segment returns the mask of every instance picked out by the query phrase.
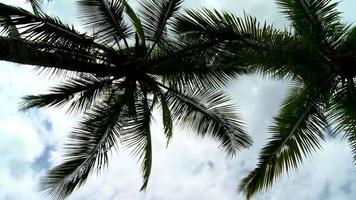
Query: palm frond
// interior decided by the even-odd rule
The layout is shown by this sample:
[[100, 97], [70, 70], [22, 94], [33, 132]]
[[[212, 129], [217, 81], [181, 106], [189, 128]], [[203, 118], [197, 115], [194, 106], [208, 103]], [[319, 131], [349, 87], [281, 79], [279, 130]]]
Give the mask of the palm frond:
[[320, 140], [323, 140], [323, 130], [327, 124], [325, 117], [323, 114], [324, 100], [321, 96], [320, 90], [313, 87], [299, 86], [295, 86], [286, 99], [278, 116], [274, 120], [274, 124], [270, 129], [272, 136], [262, 150], [260, 154], [259, 161], [256, 168], [250, 172], [248, 176], [243, 179], [240, 185], [239, 190], [243, 192], [249, 200], [257, 192], [263, 190], [268, 189], [273, 183], [282, 173], [289, 172], [297, 168], [302, 161], [304, 157], [309, 155], [315, 150], [320, 148]]
[[87, 113], [84, 119], [74, 131], [70, 134], [70, 141], [66, 144], [65, 148], [67, 152], [65, 155], [65, 161], [51, 170], [49, 172], [41, 181], [41, 189], [52, 199], [64, 199], [73, 192], [73, 190], [81, 186], [86, 180], [89, 174], [95, 171], [98, 172], [107, 165], [108, 159], [108, 154], [111, 148], [115, 146], [120, 135], [119, 132], [121, 129], [121, 120], [125, 121], [122, 111], [124, 109], [125, 101], [124, 97], [120, 96], [116, 96], [111, 102], [104, 102]]
[[349, 32], [347, 34], [346, 38], [342, 42], [339, 48], [338, 49], [341, 53], [350, 52], [356, 52], [356, 27], [352, 27], [354, 28], [350, 28]]
[[160, 102], [160, 105], [162, 113], [162, 120], [164, 128], [164, 132], [166, 136], [167, 140], [167, 146], [168, 146], [173, 136], [173, 122], [169, 105], [168, 101], [167, 101], [165, 93], [159, 87], [155, 87], [154, 94], [155, 92], [155, 99]]
[[224, 86], [239, 74], [243, 74], [247, 72], [246, 68], [237, 66], [221, 65], [217, 61], [221, 55], [226, 53], [218, 50], [222, 47], [219, 42], [203, 41], [191, 43], [162, 44], [161, 51], [157, 51], [151, 56], [153, 56], [150, 62], [153, 65], [151, 69], [150, 73], [161, 76], [165, 82], [175, 87], [186, 88], [193, 88], [197, 87], [202, 88], [220, 88]]
[[160, 84], [160, 86], [166, 89], [166, 99], [170, 107], [172, 119], [178, 125], [187, 129], [192, 129], [198, 133], [198, 135], [205, 136], [209, 135], [220, 142], [220, 148], [227, 152], [230, 155], [236, 155], [237, 151], [243, 148], [247, 148], [251, 143], [251, 139], [246, 133], [243, 122], [236, 115], [234, 107], [227, 102], [231, 100], [220, 92], [209, 90], [200, 91], [197, 87], [195, 90], [181, 91], [166, 87]]
[[302, 37], [308, 42], [310, 46], [323, 52], [327, 51], [333, 51], [339, 44], [347, 32], [348, 27], [341, 23], [340, 19], [341, 15], [339, 11], [337, 10], [338, 2], [330, 0], [277, 0], [277, 2], [281, 8], [283, 13], [289, 18], [297, 34]]
[[338, 133], [342, 133], [349, 142], [352, 152], [354, 155], [354, 162], [356, 165], [356, 89], [355, 85], [350, 78], [347, 83], [341, 88], [339, 88], [338, 93], [335, 94], [335, 98], [333, 98], [332, 105], [330, 112], [330, 118], [333, 124], [337, 124], [333, 132]]
[[147, 94], [144, 93], [139, 99], [141, 101], [136, 101], [135, 105], [136, 109], [136, 116], [130, 120], [126, 122], [123, 128], [123, 143], [126, 147], [134, 149], [131, 151], [135, 157], [138, 157], [138, 160], [142, 162], [143, 184], [140, 189], [141, 191], [146, 189], [149, 179], [151, 171], [152, 161], [152, 146], [150, 126], [151, 116], [150, 110], [147, 97]]
[[183, 0], [158, 0], [156, 1], [152, 0], [148, 0], [141, 3], [141, 10], [143, 22], [143, 26], [145, 31], [146, 39], [153, 43], [150, 48], [149, 53], [151, 53], [156, 45], [158, 43], [163, 40], [167, 31], [167, 27], [170, 23], [172, 19], [177, 13]]
[[175, 23], [175, 29], [182, 39], [195, 42], [201, 40], [207, 40], [215, 43], [220, 43], [220, 47], [216, 50], [217, 58], [213, 64], [217, 65], [241, 68], [248, 72], [257, 72], [279, 78], [291, 77], [296, 79], [300, 79], [301, 73], [305, 71], [304, 64], [319, 65], [320, 59], [318, 59], [319, 55], [312, 51], [308, 52], [304, 47], [302, 42], [290, 32], [277, 30], [272, 26], [257, 21], [256, 18], [246, 15], [242, 18], [226, 12], [221, 12], [214, 10], [203, 9], [203, 11], [187, 10], [185, 15], [179, 16]]
[[68, 111], [69, 113], [75, 111], [85, 111], [89, 109], [98, 99], [100, 97], [105, 94], [105, 90], [107, 93], [109, 89], [108, 85], [112, 84], [112, 79], [98, 78], [94, 76], [88, 76], [80, 78], [72, 78], [66, 81], [61, 84], [50, 89], [50, 93], [46, 94], [34, 95], [30, 95], [23, 98], [22, 109], [38, 108], [47, 107], [61, 107], [67, 104], [70, 104]]
[[37, 15], [41, 13], [42, 13], [42, 6], [43, 0], [27, 0], [27, 2], [31, 4], [32, 8], [33, 11], [35, 15]]
[[128, 47], [127, 38], [131, 36], [132, 32], [127, 24], [124, 20], [123, 16], [125, 8], [125, 6], [122, 0], [80, 0], [78, 1], [80, 8], [81, 16], [86, 26], [88, 26], [94, 30], [94, 34], [97, 35], [99, 42], [105, 43], [113, 45], [119, 43], [117, 42], [123, 41], [126, 47]]
[[[0, 4], [0, 26], [6, 28], [11, 24], [15, 26], [19, 29], [20, 36], [25, 39], [30, 40], [33, 42], [46, 42], [49, 44], [54, 44], [67, 47], [74, 48], [83, 47], [88, 48], [89, 45], [93, 44], [93, 38], [90, 37], [74, 29], [74, 27], [66, 24], [56, 17], [52, 17], [43, 13], [35, 15], [23, 9], [3, 4]], [[7, 19], [11, 19], [10, 21]]]
[[0, 60], [19, 63], [20, 64], [24, 64], [38, 66], [42, 68], [49, 69], [63, 70], [75, 72], [85, 73], [89, 73], [94, 74], [100, 76], [107, 76], [111, 75], [118, 74], [118, 70], [108, 64], [102, 63], [98, 63], [93, 61], [93, 57], [87, 56], [89, 55], [77, 54], [76, 52], [56, 50], [55, 48], [50, 51], [43, 51], [43, 49], [48, 47], [48, 44], [44, 43], [35, 43], [15, 38], [11, 38], [5, 37], [0, 36]]
[[226, 12], [220, 12], [216, 10], [210, 10], [205, 8], [201, 10], [186, 10], [184, 14], [180, 14], [174, 22], [174, 30], [179, 34], [183, 34], [183, 39], [185, 35], [193, 39], [199, 39], [203, 37], [212, 38], [212, 39], [229, 40], [233, 39], [236, 40], [240, 39], [245, 36], [244, 34], [250, 34], [251, 32], [245, 28], [255, 28], [253, 27], [248, 27], [241, 24], [241, 19], [233, 15]]
[[[192, 65], [192, 63], [184, 62], [172, 62], [172, 65], [165, 65], [170, 67], [179, 66], [176, 68], [171, 70], [171, 71], [167, 68], [157, 73], [162, 77], [164, 82], [173, 87], [182, 89], [205, 88], [209, 88], [220, 89], [227, 85], [230, 81], [238, 75], [236, 68], [232, 69], [222, 67], [217, 69], [213, 67], [210, 68], [206, 67], [201, 67], [196, 65]], [[192, 68], [188, 67], [192, 66]]]
[[15, 24], [13, 23], [12, 22], [10, 17], [3, 17], [2, 21], [7, 21], [5, 26], [1, 27], [4, 29], [0, 32], [4, 32], [8, 33], [6, 35], [10, 38], [18, 38], [20, 37], [20, 33]]
[[141, 39], [140, 44], [141, 42], [142, 46], [146, 48], [145, 34], [144, 31], [143, 26], [140, 19], [136, 14], [134, 11], [127, 2], [126, 0], [123, 0], [123, 3], [125, 7], [125, 11], [128, 16], [130, 19], [132, 24], [135, 28], [137, 33], [138, 34], [140, 39]]

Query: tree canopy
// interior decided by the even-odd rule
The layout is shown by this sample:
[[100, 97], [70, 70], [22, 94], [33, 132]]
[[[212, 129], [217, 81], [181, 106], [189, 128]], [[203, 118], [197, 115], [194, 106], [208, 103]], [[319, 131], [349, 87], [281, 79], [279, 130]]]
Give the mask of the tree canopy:
[[141, 190], [146, 188], [149, 180], [153, 158], [152, 154], [151, 125], [153, 109], [160, 107], [167, 143], [172, 139], [174, 124], [195, 132], [201, 136], [208, 136], [220, 142], [220, 148], [233, 156], [240, 150], [251, 145], [251, 139], [246, 133], [244, 124], [237, 114], [233, 105], [229, 103], [230, 98], [219, 89], [228, 81], [244, 71], [229, 67], [220, 67], [214, 64], [216, 57], [214, 48], [220, 48], [214, 43], [189, 43], [179, 40], [170, 34], [181, 4], [182, 0], [141, 1], [138, 11], [134, 11], [125, 0], [77, 0], [80, 15], [89, 33], [82, 33], [72, 26], [64, 23], [59, 18], [48, 15], [41, 9], [42, 1], [31, 1], [33, 12], [0, 3], [0, 25], [2, 32], [0, 39], [0, 60], [35, 66], [42, 72], [55, 76], [66, 76], [65, 80], [57, 86], [50, 88], [48, 93], [24, 97], [22, 109], [54, 107], [59, 108], [66, 107], [69, 113], [84, 115], [70, 134], [65, 147], [64, 162], [55, 167], [42, 179], [41, 188], [52, 199], [62, 199], [68, 196], [77, 188], [84, 184], [88, 176], [94, 172], [99, 172], [108, 165], [108, 154], [112, 149], [129, 148], [134, 156], [142, 163], [143, 184]]
[[251, 141], [229, 98], [220, 89], [230, 80], [241, 74], [260, 74], [278, 79], [290, 79], [293, 83], [286, 98], [269, 129], [271, 136], [261, 151], [257, 165], [242, 181], [238, 189], [249, 199], [258, 192], [270, 188], [280, 175], [296, 170], [301, 164], [304, 158], [321, 148], [326, 128], [331, 128], [334, 134], [343, 134], [348, 141], [356, 159], [356, 90], [355, 86], [356, 68], [356, 28], [341, 22], [341, 14], [337, 9], [338, 3], [331, 0], [275, 0], [281, 11], [291, 23], [291, 30], [281, 30], [265, 23], [258, 22], [255, 17], [247, 15], [240, 17], [227, 12], [207, 9], [179, 11], [183, 0], [153, 0], [141, 1], [138, 10], [134, 11], [125, 0], [78, 0], [79, 12], [89, 33], [82, 33], [59, 19], [45, 14], [41, 8], [42, 0], [31, 0], [33, 12], [0, 3], [0, 26], [3, 30], [0, 40], [0, 60], [36, 66], [41, 70], [54, 75], [66, 75], [68, 79], [45, 94], [31, 95], [24, 98], [22, 109], [69, 106], [68, 112], [84, 113], [84, 117], [70, 134], [64, 162], [50, 171], [40, 185], [52, 198], [64, 198], [83, 183], [91, 172], [98, 171], [109, 163], [107, 153], [114, 147], [124, 146], [132, 149], [135, 156], [141, 161], [144, 182], [141, 189], [145, 189], [148, 183], [152, 161], [152, 150], [150, 125], [153, 109], [159, 106], [162, 112], [163, 124], [168, 144], [173, 134], [173, 124], [192, 129], [200, 136], [208, 135], [222, 143], [220, 147], [230, 155], [235, 155], [237, 151], [250, 145]]
[[275, 0], [282, 12], [288, 19], [292, 26], [290, 31], [280, 30], [264, 23], [260, 23], [252, 16], [239, 17], [230, 13], [207, 9], [199, 10], [188, 10], [185, 14], [180, 16], [175, 26], [176, 31], [188, 40], [196, 40], [219, 41], [223, 44], [217, 53], [223, 52], [218, 60], [226, 66], [245, 67], [249, 73], [257, 73], [280, 79], [291, 79], [293, 83], [286, 98], [280, 110], [269, 129], [272, 135], [266, 145], [262, 148], [256, 168], [250, 172], [248, 176], [243, 179], [239, 187], [239, 191], [243, 192], [248, 199], [258, 192], [270, 188], [279, 176], [288, 172], [295, 171], [302, 162], [304, 158], [320, 148], [327, 128], [331, 128], [334, 134], [343, 134], [348, 140], [356, 159], [356, 110], [355, 87], [356, 67], [355, 28], [341, 22], [340, 13], [337, 9], [338, 3], [330, 0]]

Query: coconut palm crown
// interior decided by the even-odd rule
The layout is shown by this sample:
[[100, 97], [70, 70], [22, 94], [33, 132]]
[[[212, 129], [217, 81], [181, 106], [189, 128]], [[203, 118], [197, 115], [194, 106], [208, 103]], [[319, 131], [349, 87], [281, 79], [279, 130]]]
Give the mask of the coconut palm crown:
[[109, 163], [108, 153], [114, 148], [126, 147], [132, 149], [132, 153], [142, 162], [143, 184], [141, 190], [146, 188], [150, 174], [152, 162], [152, 146], [150, 126], [152, 117], [152, 110], [158, 105], [161, 109], [165, 135], [168, 142], [172, 137], [173, 124], [192, 129], [199, 135], [204, 136], [209, 135], [221, 143], [220, 147], [230, 155], [235, 155], [237, 151], [250, 145], [251, 141], [244, 129], [244, 124], [236, 114], [235, 107], [228, 103], [229, 97], [223, 94], [219, 89], [225, 82], [244, 70], [216, 65], [216, 49], [222, 48], [215, 43], [200, 41], [194, 43], [181, 41], [169, 36], [174, 20], [177, 16], [182, 0], [146, 0], [141, 2], [137, 14], [125, 0], [77, 0], [81, 18], [89, 33], [83, 33], [64, 23], [59, 18], [48, 15], [41, 9], [41, 0], [30, 0], [34, 12], [0, 3], [0, 60], [35, 66], [41, 71], [51, 75], [66, 76], [65, 80], [57, 86], [50, 88], [49, 93], [24, 97], [22, 109], [53, 107], [65, 107], [69, 113], [79, 113], [83, 117], [69, 135], [69, 139], [65, 146], [64, 162], [53, 168], [42, 180], [41, 187], [51, 199], [63, 199], [72, 193], [74, 189], [82, 185], [91, 173], [98, 172]]
[[285, 100], [270, 129], [271, 136], [266, 145], [262, 148], [256, 168], [249, 173], [241, 182], [239, 189], [249, 199], [259, 191], [268, 189], [284, 173], [295, 171], [304, 159], [320, 147], [327, 131], [337, 134], [342, 134], [348, 141], [356, 161], [356, 90], [355, 86], [356, 70], [356, 27], [352, 27], [341, 22], [340, 14], [337, 10], [338, 3], [331, 0], [275, 0], [282, 12], [290, 20], [291, 27], [290, 31], [280, 30], [264, 23], [260, 23], [253, 17], [247, 15], [241, 18], [229, 13], [212, 10], [188, 10], [185, 14], [180, 16], [175, 26], [176, 30], [187, 41], [200, 40], [221, 43], [221, 48], [216, 52], [220, 55], [216, 60], [225, 66], [246, 67], [252, 73], [257, 73], [280, 79], [290, 78], [293, 83]]

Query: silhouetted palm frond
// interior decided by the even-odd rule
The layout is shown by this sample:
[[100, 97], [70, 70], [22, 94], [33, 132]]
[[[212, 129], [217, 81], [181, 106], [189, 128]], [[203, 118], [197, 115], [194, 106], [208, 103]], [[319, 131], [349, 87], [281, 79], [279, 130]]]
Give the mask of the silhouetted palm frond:
[[284, 172], [289, 172], [297, 168], [301, 163], [304, 156], [308, 156], [315, 150], [320, 148], [320, 140], [324, 140], [323, 131], [327, 124], [325, 116], [323, 114], [324, 103], [320, 96], [322, 91], [315, 90], [314, 88], [302, 87], [299, 86], [294, 88], [285, 101], [279, 114], [274, 120], [274, 124], [270, 129], [272, 136], [266, 145], [261, 151], [259, 161], [257, 166], [247, 177], [242, 180], [239, 190], [245, 193], [248, 199], [258, 191], [264, 190], [270, 187], [276, 179], [279, 176]]
[[92, 106], [94, 102], [104, 94], [111, 91], [106, 91], [112, 83], [112, 79], [99, 78], [92, 76], [77, 78], [70, 79], [58, 86], [52, 88], [48, 94], [34, 95], [25, 96], [22, 105], [22, 109], [36, 108], [47, 107], [61, 107], [67, 104], [71, 104], [70, 105], [67, 112], [77, 111], [86, 111]]
[[117, 144], [117, 140], [120, 138], [121, 122], [125, 120], [125, 97], [121, 95], [119, 96], [116, 95], [115, 98], [103, 102], [87, 113], [76, 129], [70, 133], [69, 140], [65, 147], [66, 150], [65, 159], [63, 163], [50, 170], [50, 171], [42, 180], [41, 185], [41, 189], [45, 191], [47, 195], [55, 199], [63, 199], [72, 193], [74, 189], [84, 184], [90, 174], [96, 171], [100, 171], [103, 167], [107, 166], [108, 160], [108, 152]]
[[341, 86], [341, 88], [339, 92], [335, 94], [335, 98], [333, 99], [331, 108], [330, 113], [330, 119], [336, 126], [333, 132], [337, 133], [341, 132], [344, 136], [349, 142], [352, 151], [354, 155], [354, 163], [356, 163], [356, 91], [355, 82], [353, 79], [349, 79], [345, 84]]
[[173, 121], [182, 127], [187, 129], [191, 129], [202, 136], [209, 135], [219, 141], [222, 149], [231, 155], [235, 155], [240, 148], [245, 148], [251, 145], [251, 140], [244, 130], [244, 123], [236, 116], [236, 112], [234, 112], [234, 107], [228, 104], [229, 98], [221, 93], [220, 92], [205, 90], [200, 92], [199, 90], [188, 92], [171, 89], [167, 89], [166, 95], [166, 99], [171, 110], [171, 114]]
[[338, 3], [331, 0], [277, 0], [277, 2], [281, 8], [283, 13], [288, 17], [292, 23], [292, 25], [296, 32], [299, 36], [304, 38], [304, 41], [313, 41], [313, 43], [308, 45], [320, 51], [330, 51], [338, 46], [340, 41], [341, 41], [347, 32], [348, 27], [341, 23], [341, 15], [337, 8]]

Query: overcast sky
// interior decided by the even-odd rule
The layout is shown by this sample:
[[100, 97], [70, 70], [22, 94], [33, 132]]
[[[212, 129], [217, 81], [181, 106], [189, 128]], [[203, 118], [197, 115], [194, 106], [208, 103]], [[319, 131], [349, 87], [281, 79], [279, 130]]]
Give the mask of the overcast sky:
[[[231, 159], [218, 149], [218, 145], [207, 138], [202, 139], [176, 128], [170, 147], [165, 148], [165, 141], [159, 116], [153, 126], [153, 164], [151, 178], [146, 193], [140, 193], [141, 180], [140, 167], [127, 151], [120, 149], [119, 154], [113, 153], [109, 168], [98, 176], [92, 176], [83, 187], [73, 193], [70, 200], [110, 200], [114, 199], [131, 200], [231, 200], [242, 199], [241, 195], [236, 192], [239, 182], [256, 164], [259, 149], [264, 145], [268, 136], [267, 129], [273, 116], [277, 111], [289, 85], [288, 81], [265, 80], [259, 77], [243, 77], [231, 83], [227, 89], [238, 105], [255, 143], [252, 148], [243, 151], [235, 158]], [[36, 74], [27, 67], [0, 61], [0, 196], [0, 200], [38, 200], [43, 196], [37, 191], [38, 179], [50, 168], [61, 161], [62, 146], [70, 129], [75, 123], [75, 118], [68, 116], [61, 110], [32, 110], [25, 112], [17, 111], [21, 96], [43, 92], [57, 81]], [[316, 153], [304, 162], [299, 171], [279, 180], [272, 189], [259, 195], [254, 199], [263, 200], [347, 200], [354, 199], [356, 195], [356, 170], [352, 163], [352, 156], [346, 142], [334, 137], [328, 137], [323, 144], [323, 150]], [[187, 0], [183, 6], [197, 8], [204, 6], [211, 8], [222, 9], [239, 14], [244, 11], [283, 28], [288, 24], [279, 13], [274, 1], [258, 0]], [[76, 8], [73, 0], [56, 0], [47, 7], [48, 11], [55, 14], [68, 23], [78, 25], [79, 21], [77, 17]], [[354, 11], [356, 4], [354, 0], [345, 0], [339, 5], [346, 23], [356, 22]], [[24, 5], [25, 0], [0, 0], [3, 3], [23, 6], [29, 10], [29, 5]]]

